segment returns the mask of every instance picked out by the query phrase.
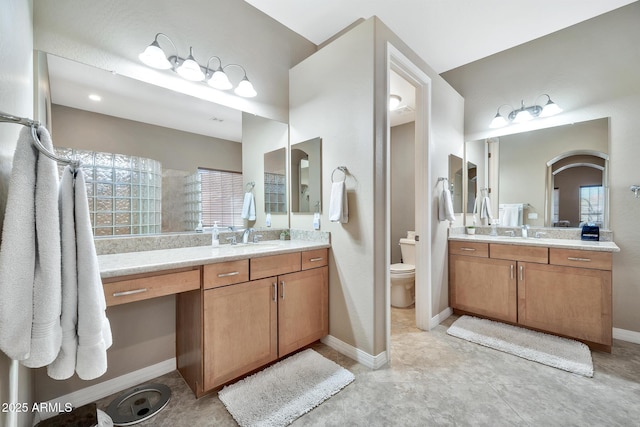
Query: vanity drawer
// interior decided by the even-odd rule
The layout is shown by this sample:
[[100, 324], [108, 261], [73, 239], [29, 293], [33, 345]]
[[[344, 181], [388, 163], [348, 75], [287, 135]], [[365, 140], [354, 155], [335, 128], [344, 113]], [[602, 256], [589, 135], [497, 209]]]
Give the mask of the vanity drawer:
[[301, 253], [302, 261], [301, 259], [302, 266], [302, 270], [305, 270], [323, 266], [326, 266], [328, 263], [328, 249], [319, 249], [317, 250], [305, 251]]
[[583, 268], [606, 270], [612, 270], [612, 253], [608, 252], [588, 251], [573, 249], [550, 248], [550, 264]]
[[250, 261], [250, 279], [253, 280], [299, 271], [301, 270], [301, 252], [293, 253], [253, 258]]
[[210, 264], [204, 265], [203, 286], [204, 289], [208, 289], [238, 283], [249, 281], [249, 260], [245, 259], [244, 260], [232, 261]]
[[546, 264], [549, 262], [548, 248], [535, 246], [523, 246], [517, 245], [497, 244], [491, 243], [489, 248], [490, 254], [490, 258], [539, 263]]
[[454, 254], [461, 255], [487, 258], [489, 253], [488, 249], [489, 245], [488, 243], [472, 242], [468, 242], [449, 240], [449, 254]]
[[103, 286], [105, 294], [105, 298], [107, 306], [111, 306], [189, 291], [199, 289], [200, 287], [200, 268], [185, 271], [163, 272], [159, 274], [129, 276], [129, 278], [124, 280], [121, 278], [107, 279], [103, 280]]

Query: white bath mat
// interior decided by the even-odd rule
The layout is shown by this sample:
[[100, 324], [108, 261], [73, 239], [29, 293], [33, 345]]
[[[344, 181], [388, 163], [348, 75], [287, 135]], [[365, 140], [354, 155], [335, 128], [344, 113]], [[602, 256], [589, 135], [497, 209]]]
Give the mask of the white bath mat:
[[351, 383], [355, 378], [352, 373], [317, 353], [311, 349], [307, 349], [238, 382], [223, 388], [217, 395], [240, 426], [286, 426], [302, 415], [313, 409]]
[[451, 325], [447, 332], [450, 335], [475, 343], [560, 369], [589, 377], [593, 377], [593, 364], [590, 349], [584, 344], [580, 342], [494, 321], [467, 316], [462, 316]]

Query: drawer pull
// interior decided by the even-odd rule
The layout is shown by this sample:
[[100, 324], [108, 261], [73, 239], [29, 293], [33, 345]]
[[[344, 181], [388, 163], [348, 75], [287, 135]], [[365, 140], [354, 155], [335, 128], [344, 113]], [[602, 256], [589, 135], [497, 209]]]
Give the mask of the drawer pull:
[[113, 293], [113, 297], [118, 297], [131, 295], [146, 292], [147, 290], [147, 288], [139, 288], [141, 289], [137, 289], [128, 291], [117, 292]]
[[233, 276], [241, 274], [237, 271], [233, 271], [235, 272], [223, 273], [216, 275], [220, 278]]
[[315, 257], [317, 258], [313, 258], [309, 259], [310, 262], [314, 262], [321, 261], [325, 258], [322, 257]]
[[522, 265], [520, 265], [520, 281], [523, 281], [524, 279], [524, 266]]
[[281, 299], [284, 299], [285, 295], [285, 282], [283, 281], [281, 281]]
[[510, 266], [510, 278], [513, 279], [514, 279], [514, 266], [512, 263]]
[[476, 249], [475, 248], [471, 248], [463, 247], [459, 249], [462, 251], [476, 251]]
[[587, 262], [591, 262], [591, 259], [587, 258], [572, 257], [568, 257], [568, 260], [572, 261]]
[[272, 283], [273, 289], [273, 301], [275, 302], [277, 299], [277, 283], [275, 282]]

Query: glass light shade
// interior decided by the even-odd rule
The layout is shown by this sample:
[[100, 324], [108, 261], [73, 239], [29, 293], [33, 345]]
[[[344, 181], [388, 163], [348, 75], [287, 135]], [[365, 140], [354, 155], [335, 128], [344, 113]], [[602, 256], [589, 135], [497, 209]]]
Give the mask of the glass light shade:
[[244, 97], [250, 98], [251, 97], [255, 97], [257, 94], [250, 81], [245, 76], [242, 81], [238, 85], [234, 91], [238, 95]]
[[554, 101], [549, 100], [545, 105], [542, 110], [539, 116], [540, 117], [548, 117], [559, 113], [563, 111], [558, 105], [553, 102]]
[[208, 81], [209, 85], [216, 89], [223, 90], [230, 90], [233, 86], [229, 80], [228, 77], [220, 67], [218, 70], [216, 70]]
[[513, 120], [514, 123], [521, 123], [529, 121], [533, 119], [533, 117], [529, 111], [525, 110], [521, 110], [516, 114], [514, 119]]
[[392, 93], [389, 98], [389, 110], [392, 111], [396, 110], [400, 105], [401, 99], [401, 97], [397, 95], [393, 95]]
[[200, 81], [204, 80], [205, 76], [201, 69], [199, 64], [195, 60], [193, 56], [193, 48], [190, 48], [190, 54], [188, 58], [176, 69], [177, 73], [184, 78], [191, 81]]
[[167, 59], [166, 55], [162, 49], [158, 45], [157, 41], [155, 41], [145, 49], [145, 51], [139, 54], [139, 59], [145, 64], [153, 68], [160, 69], [170, 69], [172, 66], [171, 62]]
[[509, 122], [503, 116], [498, 113], [497, 113], [495, 117], [493, 119], [490, 124], [490, 128], [498, 128], [506, 126]]

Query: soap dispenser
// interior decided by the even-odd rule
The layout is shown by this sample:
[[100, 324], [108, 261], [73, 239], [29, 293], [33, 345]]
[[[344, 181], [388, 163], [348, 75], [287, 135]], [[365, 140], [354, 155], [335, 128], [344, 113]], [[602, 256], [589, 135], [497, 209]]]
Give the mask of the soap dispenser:
[[219, 231], [217, 223], [217, 221], [214, 221], [214, 224], [212, 230], [212, 246], [215, 247], [219, 246]]

